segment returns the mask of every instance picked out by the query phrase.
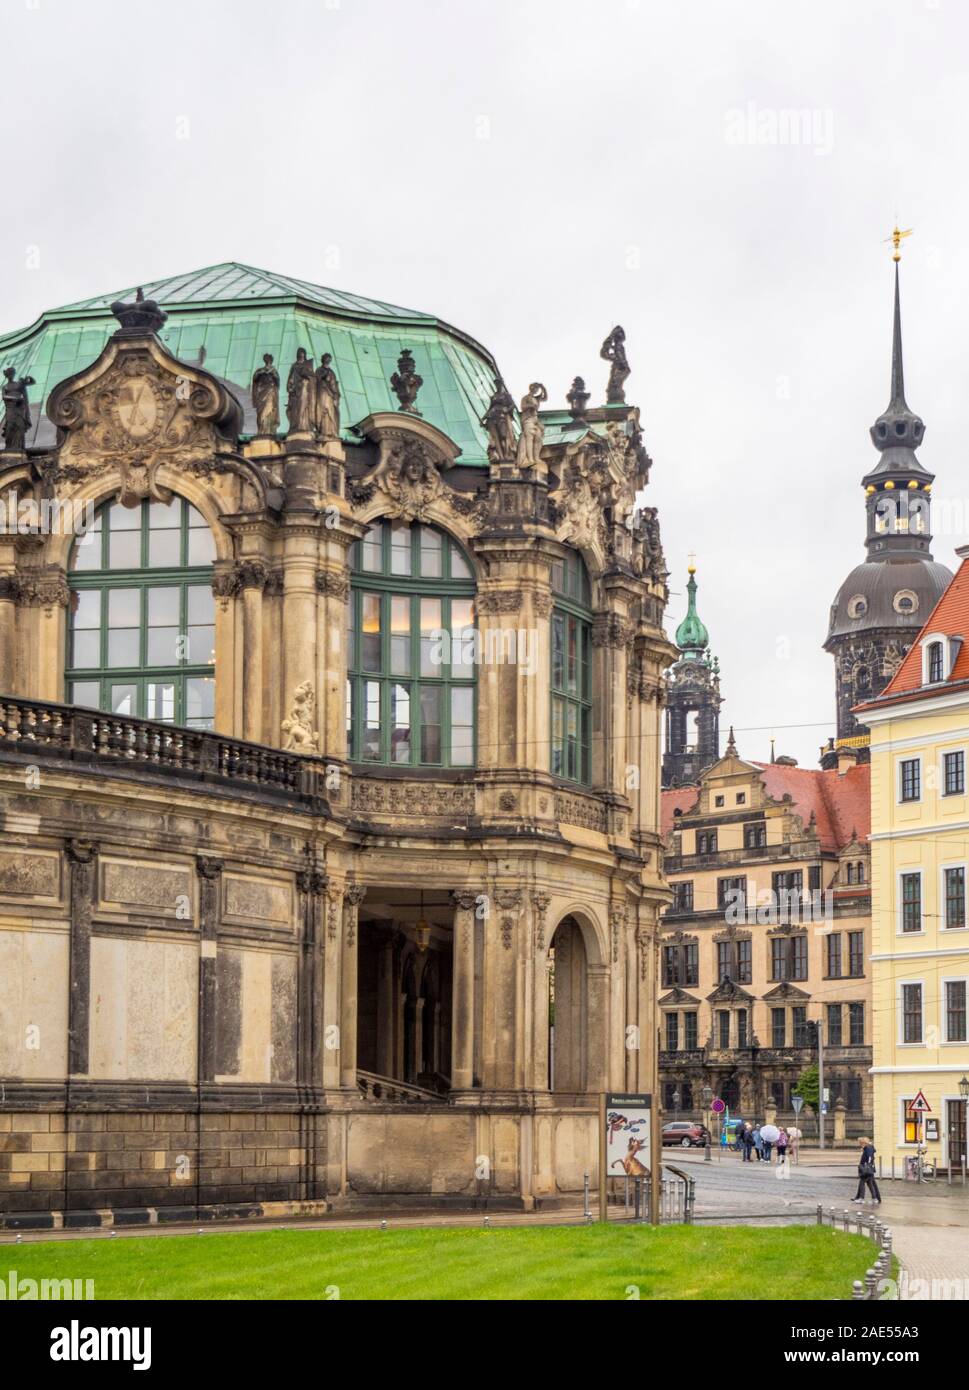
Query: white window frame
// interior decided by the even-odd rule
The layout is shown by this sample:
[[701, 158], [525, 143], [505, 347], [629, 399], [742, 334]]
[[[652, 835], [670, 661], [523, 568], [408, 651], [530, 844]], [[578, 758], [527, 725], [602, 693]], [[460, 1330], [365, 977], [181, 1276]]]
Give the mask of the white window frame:
[[[960, 1046], [965, 1047], [969, 1041], [969, 976], [946, 976], [940, 977], [939, 984], [940, 1033], [942, 1046]], [[947, 1020], [948, 1014], [946, 994], [946, 985], [950, 983], [962, 983], [966, 985], [967, 1005], [967, 1025], [966, 1034], [963, 1038], [955, 1039], [950, 1039], [947, 1034]]]
[[[951, 654], [950, 643], [948, 634], [937, 632], [925, 634], [920, 643], [922, 660], [922, 687], [931, 685], [938, 686], [948, 680], [951, 672]], [[941, 681], [933, 682], [929, 681], [930, 649], [936, 642], [942, 646], [942, 657], [943, 673]]]
[[[938, 918], [940, 931], [948, 935], [969, 930], [969, 863], [962, 861], [946, 861], [940, 864], [939, 869], [938, 901], [939, 909]], [[947, 870], [962, 868], [964, 875], [964, 894], [965, 900], [964, 923], [963, 927], [949, 927], [946, 922], [946, 891], [945, 876]], [[915, 935], [915, 933], [906, 933], [906, 935]]]
[[[908, 939], [926, 935], [925, 916], [925, 875], [922, 866], [913, 866], [897, 870], [896, 885], [897, 909], [896, 936]], [[904, 931], [904, 922], [903, 877], [917, 874], [920, 880], [920, 926], [918, 931]]]
[[[966, 789], [969, 784], [969, 760], [966, 745], [958, 744], [953, 746], [941, 748], [939, 752], [938, 772], [939, 782], [939, 795], [941, 799], [961, 797], [968, 795]], [[963, 772], [964, 788], [962, 792], [947, 792], [945, 788], [945, 759], [946, 755], [961, 752], [963, 755]]]
[[[896, 804], [902, 806], [912, 806], [920, 804], [923, 798], [924, 778], [924, 757], [920, 754], [898, 757], [896, 768]], [[914, 798], [903, 798], [903, 764], [916, 762], [918, 766], [918, 774], [919, 796]]]
[[[898, 1137], [897, 1141], [898, 1147], [907, 1148], [913, 1150], [917, 1150], [917, 1141], [909, 1141], [905, 1139], [905, 1132], [907, 1101], [916, 1099], [917, 1087], [911, 1096], [902, 1096], [898, 1098], [899, 1109], [898, 1118]], [[922, 1131], [924, 1137], [924, 1116], [923, 1114]]]
[[[908, 1050], [926, 1047], [925, 1037], [926, 1031], [926, 985], [924, 979], [906, 979], [898, 982], [897, 1011], [897, 1046]], [[921, 986], [921, 1039], [917, 1042], [904, 1042], [904, 1004], [903, 999], [905, 986]]]

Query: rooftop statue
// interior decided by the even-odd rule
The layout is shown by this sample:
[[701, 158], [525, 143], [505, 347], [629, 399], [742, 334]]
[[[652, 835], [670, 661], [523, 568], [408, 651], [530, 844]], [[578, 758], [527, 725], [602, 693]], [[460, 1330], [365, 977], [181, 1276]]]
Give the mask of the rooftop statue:
[[263, 359], [264, 366], [255, 371], [252, 381], [251, 395], [256, 415], [257, 435], [276, 436], [279, 424], [279, 396], [280, 380], [278, 372], [273, 365], [274, 359], [271, 354], [264, 354]]
[[304, 348], [299, 348], [289, 373], [287, 384], [287, 414], [290, 433], [312, 433], [316, 422], [316, 385], [313, 364]]
[[334, 371], [330, 365], [332, 358], [331, 354], [325, 353], [315, 374], [316, 392], [316, 427], [322, 441], [339, 439], [340, 427], [340, 389], [338, 380]]
[[412, 354], [409, 349], [403, 349], [398, 360], [398, 370], [390, 377], [390, 384], [400, 403], [399, 410], [420, 415], [415, 405], [416, 398], [424, 379], [417, 374]]
[[630, 373], [629, 365], [625, 349], [625, 333], [623, 328], [617, 325], [603, 343], [600, 354], [603, 359], [611, 363], [606, 399], [608, 404], [620, 404], [625, 403], [624, 385]]
[[485, 413], [481, 418], [481, 424], [486, 427], [488, 434], [488, 456], [491, 462], [512, 461], [515, 457], [517, 448], [513, 422], [514, 402], [502, 378], [498, 377], [495, 383], [495, 389]]
[[539, 416], [540, 407], [548, 398], [547, 389], [540, 383], [532, 383], [521, 402], [520, 413], [522, 430], [518, 443], [517, 462], [520, 467], [531, 467], [539, 462], [544, 435], [544, 426]]
[[35, 383], [34, 378], [28, 376], [17, 380], [14, 367], [6, 367], [4, 371], [4, 382], [2, 388], [2, 397], [4, 412], [1, 432], [7, 452], [22, 452], [28, 431], [32, 425], [27, 388]]

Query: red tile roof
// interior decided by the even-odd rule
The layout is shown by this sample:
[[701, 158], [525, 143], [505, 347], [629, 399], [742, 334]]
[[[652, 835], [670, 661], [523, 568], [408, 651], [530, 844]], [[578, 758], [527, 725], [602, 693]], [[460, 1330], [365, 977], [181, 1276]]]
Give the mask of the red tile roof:
[[[780, 764], [755, 763], [750, 764], [758, 769], [768, 795], [778, 802], [789, 794], [795, 812], [807, 828], [813, 810], [821, 848], [828, 851], [838, 850], [850, 843], [854, 832], [862, 843], [867, 840], [870, 830], [870, 765], [858, 763], [843, 774], [835, 770], [806, 769]], [[699, 787], [670, 789], [662, 793], [662, 831], [665, 836], [674, 826], [674, 810], [679, 809], [685, 814], [695, 807]]]
[[[947, 588], [929, 615], [922, 630], [903, 659], [895, 674], [878, 699], [858, 705], [858, 709], [876, 708], [897, 698], [904, 700], [922, 691], [938, 693], [943, 686], [955, 687], [969, 680], [969, 557], [966, 557]], [[945, 682], [926, 687], [922, 683], [922, 639], [931, 632], [966, 638], [958, 654], [953, 669]]]

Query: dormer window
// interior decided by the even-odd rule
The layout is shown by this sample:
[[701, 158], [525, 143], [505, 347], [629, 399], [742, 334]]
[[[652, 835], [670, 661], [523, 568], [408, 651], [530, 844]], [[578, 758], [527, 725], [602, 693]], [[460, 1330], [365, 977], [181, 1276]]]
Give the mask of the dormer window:
[[948, 680], [953, 672], [962, 646], [963, 638], [936, 632], [927, 634], [920, 644], [922, 655], [922, 686], [941, 684]]

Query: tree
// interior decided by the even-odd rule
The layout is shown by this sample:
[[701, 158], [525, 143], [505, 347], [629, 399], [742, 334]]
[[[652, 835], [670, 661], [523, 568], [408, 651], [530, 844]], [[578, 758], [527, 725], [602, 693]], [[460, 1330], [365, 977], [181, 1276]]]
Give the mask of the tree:
[[818, 1066], [815, 1062], [803, 1070], [796, 1084], [792, 1089], [792, 1094], [801, 1096], [805, 1104], [814, 1114], [818, 1122], [820, 1107], [819, 1080], [819, 1071]]

